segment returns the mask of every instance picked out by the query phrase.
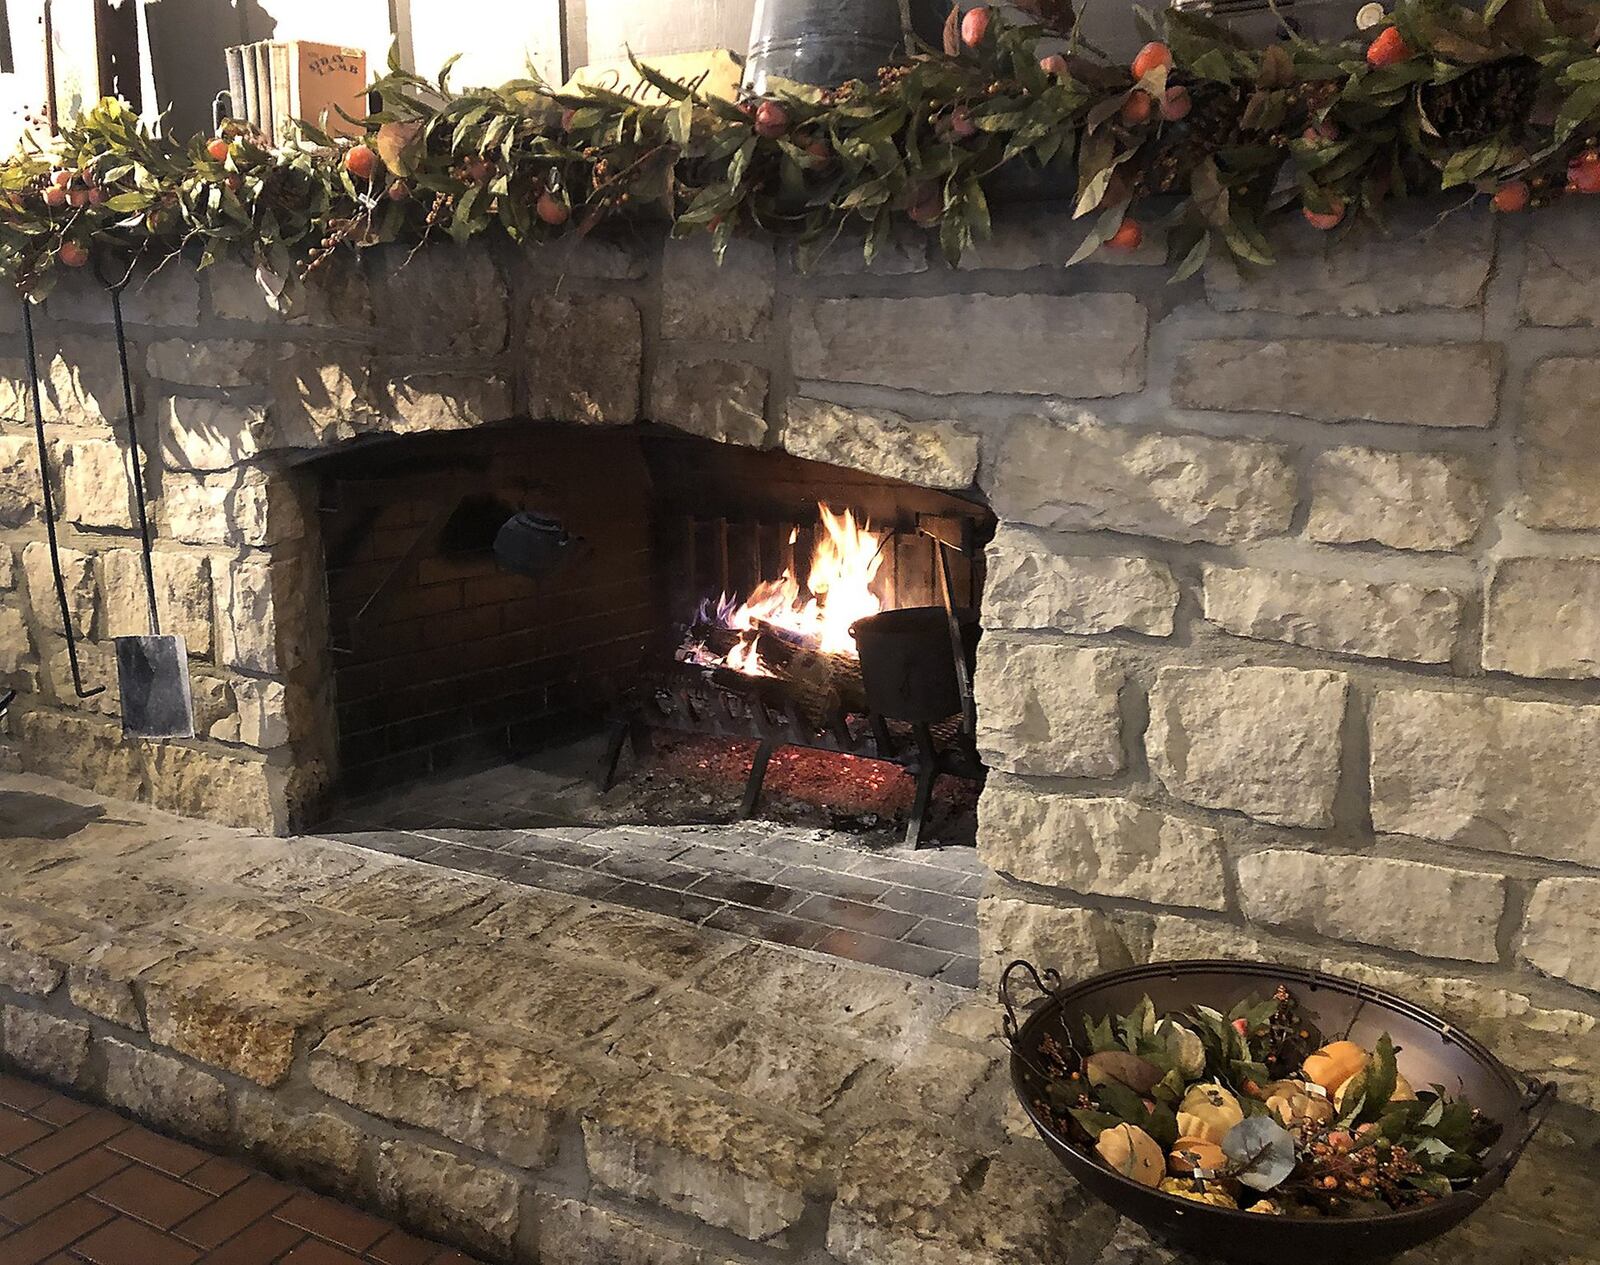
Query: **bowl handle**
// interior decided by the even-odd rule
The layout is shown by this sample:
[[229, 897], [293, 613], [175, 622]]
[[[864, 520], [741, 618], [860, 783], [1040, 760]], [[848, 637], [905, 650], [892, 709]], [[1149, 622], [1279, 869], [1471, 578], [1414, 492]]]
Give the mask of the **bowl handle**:
[[1037, 990], [1048, 997], [1053, 997], [1061, 988], [1062, 980], [1058, 971], [1050, 967], [1042, 972], [1025, 960], [1019, 959], [1010, 963], [1002, 973], [998, 991], [999, 998], [1006, 1012], [1003, 1023], [1003, 1031], [1008, 1042], [1014, 1042], [1019, 1029], [1014, 1002], [1010, 992], [1011, 975], [1018, 970], [1025, 972]]
[[1495, 1170], [1500, 1181], [1504, 1181], [1518, 1162], [1528, 1146], [1532, 1142], [1550, 1114], [1557, 1095], [1557, 1086], [1555, 1082], [1529, 1078], [1526, 1083], [1524, 1096], [1520, 1105], [1525, 1123], [1523, 1133], [1509, 1153], [1500, 1161]]

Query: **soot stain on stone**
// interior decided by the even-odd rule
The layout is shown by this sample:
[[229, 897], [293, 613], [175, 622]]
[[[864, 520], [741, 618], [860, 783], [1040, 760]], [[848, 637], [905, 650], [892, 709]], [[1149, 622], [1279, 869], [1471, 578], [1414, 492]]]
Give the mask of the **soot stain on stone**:
[[75, 834], [103, 815], [103, 809], [98, 806], [85, 806], [52, 796], [22, 791], [0, 791], [0, 839], [15, 838], [63, 839]]

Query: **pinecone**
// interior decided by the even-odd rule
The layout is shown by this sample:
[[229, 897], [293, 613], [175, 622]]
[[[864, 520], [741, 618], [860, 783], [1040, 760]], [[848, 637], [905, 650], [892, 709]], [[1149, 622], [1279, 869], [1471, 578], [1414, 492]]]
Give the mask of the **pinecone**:
[[1513, 140], [1520, 140], [1538, 92], [1538, 63], [1526, 58], [1514, 58], [1478, 66], [1447, 83], [1423, 89], [1423, 104], [1428, 117], [1448, 143], [1471, 144], [1485, 139], [1508, 127]]

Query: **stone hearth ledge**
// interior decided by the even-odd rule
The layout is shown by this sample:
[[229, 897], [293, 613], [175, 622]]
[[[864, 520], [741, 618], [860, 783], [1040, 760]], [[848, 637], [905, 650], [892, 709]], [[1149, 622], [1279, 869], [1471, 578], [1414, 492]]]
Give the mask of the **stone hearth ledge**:
[[[493, 1260], [572, 1265], [772, 1265], [785, 1261], [850, 1265], [1129, 1265], [1182, 1260], [1086, 1197], [1055, 1164], [1010, 1102], [993, 1003], [958, 989], [589, 901], [469, 876], [316, 838], [276, 838], [180, 819], [31, 776], [0, 777], [0, 792], [47, 795], [100, 813], [63, 839], [7, 839], [0, 874], [0, 1047], [7, 1065], [103, 1100], [163, 1130], [253, 1155], [279, 1171], [374, 1207]], [[1484, 1216], [1410, 1262], [1600, 1262], [1584, 1219], [1600, 1194], [1594, 1166], [1552, 1130]]]

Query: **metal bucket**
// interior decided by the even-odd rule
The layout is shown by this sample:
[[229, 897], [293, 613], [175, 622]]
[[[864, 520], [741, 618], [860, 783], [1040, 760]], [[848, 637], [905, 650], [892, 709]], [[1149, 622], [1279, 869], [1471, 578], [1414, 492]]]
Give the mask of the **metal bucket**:
[[[776, 78], [823, 87], [834, 87], [853, 79], [873, 80], [879, 68], [891, 62], [904, 41], [899, 0], [757, 0], [743, 85], [747, 92], [759, 95], [768, 91], [768, 80]], [[938, 20], [929, 21], [936, 6], [927, 0], [912, 0], [913, 26], [923, 39], [937, 37]]]
[[[1013, 962], [1003, 975], [1000, 993], [1007, 1012], [1013, 1086], [1023, 1108], [1049, 1149], [1086, 1189], [1159, 1237], [1210, 1259], [1271, 1265], [1338, 1265], [1386, 1259], [1439, 1236], [1478, 1209], [1502, 1185], [1544, 1119], [1554, 1097], [1555, 1085], [1518, 1078], [1481, 1044], [1445, 1020], [1393, 994], [1365, 984], [1302, 968], [1235, 961], [1180, 961], [1133, 967], [1062, 987], [1055, 971], [1043, 974], [1048, 1000], [1018, 1026], [1009, 982], [1020, 969], [1039, 982], [1041, 976], [1026, 962]], [[1401, 1051], [1401, 1069], [1414, 1084], [1443, 1086], [1502, 1127], [1485, 1160], [1486, 1172], [1469, 1188], [1416, 1208], [1348, 1218], [1278, 1217], [1203, 1205], [1146, 1187], [1114, 1171], [1057, 1130], [1036, 1104], [1042, 1097], [1040, 1042], [1063, 1035], [1082, 1049], [1085, 1020], [1129, 1012], [1147, 995], [1159, 1014], [1203, 1004], [1224, 1010], [1248, 996], [1268, 994], [1279, 983], [1285, 984], [1324, 1033], [1342, 1033], [1369, 1049], [1387, 1032]]]
[[[851, 628], [861, 662], [862, 680], [869, 708], [880, 716], [912, 723], [935, 723], [962, 712], [963, 701], [953, 653], [948, 613], [941, 607], [915, 607], [882, 612], [859, 620]], [[979, 629], [978, 619], [971, 611], [956, 611], [969, 669], [973, 666]]]

